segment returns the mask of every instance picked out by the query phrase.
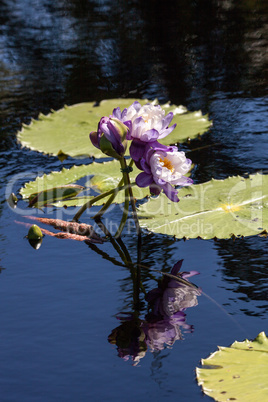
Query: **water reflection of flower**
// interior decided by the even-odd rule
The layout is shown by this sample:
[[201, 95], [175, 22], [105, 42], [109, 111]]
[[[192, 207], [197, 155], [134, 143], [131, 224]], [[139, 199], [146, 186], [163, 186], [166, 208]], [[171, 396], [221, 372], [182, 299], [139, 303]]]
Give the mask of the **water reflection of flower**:
[[[197, 296], [200, 295], [200, 290], [194, 287], [191, 287], [178, 281], [177, 280], [167, 276], [163, 276], [165, 277], [159, 282], [158, 287], [154, 289], [147, 293], [146, 298], [155, 316], [170, 317], [176, 313], [184, 310], [189, 307], [192, 307], [198, 304], [197, 300]], [[174, 266], [171, 271], [171, 275], [180, 277], [186, 280], [192, 276], [199, 274], [197, 271], [183, 272], [179, 273], [183, 260], [179, 260]]]
[[145, 356], [147, 350], [147, 346], [144, 332], [142, 328], [142, 320], [139, 319], [136, 314], [132, 313], [126, 313], [124, 316], [122, 313], [121, 317], [116, 317], [122, 322], [119, 326], [112, 330], [111, 334], [109, 335], [108, 340], [111, 344], [116, 344], [118, 352], [118, 356], [126, 361], [130, 359], [132, 360], [134, 365], [138, 364], [141, 358]]
[[181, 260], [172, 267], [171, 274], [186, 280], [186, 283], [182, 283], [172, 278], [166, 276], [159, 282], [158, 287], [148, 292], [146, 296], [149, 305], [150, 311], [146, 316], [145, 320], [141, 320], [136, 313], [121, 315], [120, 319], [121, 325], [114, 329], [108, 338], [109, 343], [117, 344], [118, 356], [126, 360], [132, 359], [134, 365], [138, 364], [140, 359], [144, 357], [148, 347], [152, 351], [159, 351], [165, 348], [165, 346], [172, 346], [176, 341], [183, 339], [181, 329], [188, 332], [193, 332], [193, 326], [186, 323], [186, 317], [185, 310], [198, 304], [197, 298], [202, 292], [192, 284], [187, 285], [187, 278], [197, 274], [197, 271], [184, 272], [179, 273], [183, 260]]
[[[165, 276], [159, 283], [157, 288], [154, 289], [147, 293], [146, 298], [149, 304], [151, 310], [150, 314], [146, 317], [146, 321], [143, 326], [143, 329], [146, 335], [147, 345], [150, 347], [151, 351], [162, 350], [166, 344], [168, 346], [172, 346], [176, 340], [182, 339], [181, 328], [189, 332], [193, 332], [193, 326], [186, 323], [186, 315], [184, 312], [187, 308], [196, 306], [198, 303], [197, 298], [201, 293], [198, 288], [180, 282], [175, 279]], [[192, 276], [199, 273], [196, 271], [185, 272], [179, 273], [183, 260], [181, 260], [176, 263], [172, 269], [171, 274], [186, 280]]]

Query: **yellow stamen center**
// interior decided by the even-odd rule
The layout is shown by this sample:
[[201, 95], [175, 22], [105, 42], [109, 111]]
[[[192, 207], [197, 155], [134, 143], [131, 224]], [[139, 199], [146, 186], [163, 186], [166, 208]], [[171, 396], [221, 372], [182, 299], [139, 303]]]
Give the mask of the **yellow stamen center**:
[[163, 159], [160, 157], [159, 159], [162, 164], [163, 162], [163, 167], [165, 167], [171, 171], [171, 173], [173, 173], [175, 169], [170, 160], [166, 157]]

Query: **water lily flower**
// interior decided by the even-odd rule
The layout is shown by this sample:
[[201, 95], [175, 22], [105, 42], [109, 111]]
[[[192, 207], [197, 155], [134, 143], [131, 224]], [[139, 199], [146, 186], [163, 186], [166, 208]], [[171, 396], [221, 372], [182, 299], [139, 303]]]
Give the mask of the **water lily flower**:
[[127, 135], [127, 139], [132, 141], [130, 148], [130, 154], [134, 161], [138, 161], [146, 150], [146, 145], [152, 144], [156, 141], [165, 137], [173, 131], [177, 124], [174, 124], [170, 127], [168, 127], [173, 117], [172, 111], [165, 116], [165, 112], [160, 105], [148, 104], [141, 106], [139, 102], [135, 101], [130, 107], [121, 111], [119, 107], [114, 110], [112, 116], [127, 124], [130, 129]]
[[92, 144], [99, 149], [104, 153], [117, 159], [122, 158], [125, 153], [127, 145], [126, 137], [129, 129], [124, 123], [116, 118], [102, 117], [99, 123], [97, 132], [91, 132], [90, 137]]
[[182, 186], [186, 186], [193, 183], [192, 179], [184, 176], [190, 169], [191, 165], [191, 160], [186, 158], [185, 153], [181, 151], [178, 151], [178, 147], [167, 147], [156, 142], [154, 145], [149, 147], [141, 160], [135, 162], [137, 167], [144, 171], [136, 177], [136, 184], [140, 187], [145, 187], [150, 186], [150, 190], [152, 194], [158, 195], [162, 190], [171, 201], [176, 202], [180, 201], [177, 195], [178, 190], [173, 187], [175, 185]]
[[[147, 293], [146, 298], [152, 308], [152, 312], [155, 316], [166, 317], [172, 317], [176, 314], [183, 311], [187, 308], [196, 306], [198, 304], [197, 297], [201, 295], [200, 289], [186, 285], [174, 279], [165, 276], [159, 284], [158, 288], [156, 288]], [[199, 274], [199, 272], [195, 271], [185, 272], [179, 273], [183, 260], [179, 260], [174, 266], [171, 271], [171, 274], [175, 276], [179, 276], [184, 279], [188, 280], [189, 277]]]
[[[198, 305], [197, 298], [202, 292], [197, 288], [189, 286], [169, 277], [165, 276], [159, 283], [158, 287], [148, 292], [146, 298], [150, 307], [150, 313], [146, 316], [146, 320], [141, 324], [146, 337], [146, 342], [151, 351], [158, 351], [164, 349], [165, 345], [172, 346], [176, 341], [183, 339], [181, 329], [188, 332], [193, 332], [193, 326], [186, 323], [186, 314], [183, 312], [188, 308]], [[187, 281], [187, 278], [197, 274], [197, 271], [183, 272], [179, 274], [183, 260], [179, 260], [174, 266], [171, 271], [171, 275], [179, 276]]]

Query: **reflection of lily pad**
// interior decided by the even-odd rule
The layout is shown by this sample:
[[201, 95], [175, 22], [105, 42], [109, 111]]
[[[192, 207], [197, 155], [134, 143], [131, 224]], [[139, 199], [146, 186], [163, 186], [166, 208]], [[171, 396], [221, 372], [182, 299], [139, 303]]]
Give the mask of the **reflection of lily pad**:
[[[22, 145], [33, 150], [57, 156], [62, 159], [66, 158], [68, 155], [72, 157], [86, 156], [103, 157], [102, 152], [93, 146], [89, 139], [89, 133], [97, 129], [98, 122], [102, 116], [109, 116], [112, 112], [114, 108], [118, 106], [122, 109], [131, 105], [135, 99], [112, 99], [102, 101], [99, 106], [94, 106], [94, 102], [82, 103], [71, 106], [66, 106], [57, 112], [53, 111], [47, 115], [40, 114], [37, 120], [32, 120], [31, 125], [23, 125], [22, 129], [18, 134], [18, 139]], [[163, 141], [164, 144], [170, 144], [187, 140], [188, 137], [192, 138], [207, 131], [211, 124], [208, 120], [207, 116], [202, 116], [201, 112], [189, 112], [184, 108], [168, 105], [164, 105], [167, 114], [171, 110], [174, 114], [174, 118], [172, 122], [178, 123], [176, 129], [168, 136]], [[139, 100], [140, 104], [145, 104], [149, 100]]]
[[[63, 168], [60, 172], [53, 172], [39, 177], [34, 181], [26, 183], [24, 187], [19, 190], [24, 200], [32, 197], [32, 195], [37, 193], [46, 192], [51, 189], [77, 182], [81, 178], [85, 177], [86, 183], [88, 187], [86, 195], [77, 196], [71, 199], [60, 201], [60, 193], [54, 196], [54, 200], [58, 199], [58, 202], [50, 200], [50, 204], [60, 207], [65, 206], [81, 206], [94, 196], [88, 194], [91, 189], [98, 193], [106, 192], [116, 187], [120, 181], [122, 176], [120, 169], [120, 163], [115, 160], [109, 162], [99, 163], [95, 162], [89, 165], [74, 166], [70, 169]], [[134, 198], [141, 199], [150, 194], [149, 193], [149, 188], [140, 188], [136, 186], [133, 189]], [[115, 202], [120, 203], [124, 203], [124, 191], [120, 191], [116, 197]], [[133, 171], [130, 175], [134, 183], [135, 178], [140, 171], [134, 166]], [[108, 199], [105, 198], [95, 203], [95, 205], [101, 205]]]
[[202, 368], [196, 368], [198, 384], [202, 386], [203, 392], [218, 401], [224, 402], [226, 401], [249, 402], [263, 402], [268, 401], [268, 339], [263, 331], [261, 332], [254, 341], [235, 342], [229, 347], [219, 347], [219, 350], [215, 352], [207, 359], [202, 359]]
[[268, 175], [264, 175], [256, 174], [247, 179], [238, 176], [229, 178], [225, 180], [212, 180], [208, 182], [180, 189], [179, 192], [180, 203], [174, 203], [168, 200], [166, 196], [162, 194], [156, 199], [152, 199], [147, 203], [142, 205], [139, 209], [139, 214], [141, 225], [149, 230], [153, 232], [175, 236], [179, 238], [195, 238], [199, 236], [205, 239], [216, 238], [229, 238], [233, 234], [236, 236], [246, 236], [258, 234], [268, 229]]

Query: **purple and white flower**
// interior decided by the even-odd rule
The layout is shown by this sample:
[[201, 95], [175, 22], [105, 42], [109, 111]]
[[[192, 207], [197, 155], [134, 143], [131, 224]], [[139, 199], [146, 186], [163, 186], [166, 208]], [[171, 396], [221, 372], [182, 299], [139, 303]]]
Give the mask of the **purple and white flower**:
[[165, 116], [165, 112], [160, 105], [148, 104], [141, 106], [139, 102], [135, 101], [130, 107], [125, 109], [121, 112], [119, 107], [114, 110], [112, 116], [120, 120], [128, 126], [130, 130], [127, 135], [127, 139], [132, 141], [130, 148], [130, 154], [134, 161], [138, 161], [143, 155], [147, 148], [148, 144], [152, 144], [156, 141], [165, 137], [173, 131], [177, 124], [174, 124], [170, 127], [168, 127], [174, 117], [172, 111]]
[[190, 169], [191, 165], [191, 160], [186, 158], [185, 153], [181, 151], [178, 151], [178, 147], [167, 147], [156, 142], [156, 143], [149, 147], [141, 160], [136, 162], [137, 167], [144, 171], [136, 177], [136, 184], [140, 187], [145, 187], [150, 186], [151, 193], [158, 195], [162, 190], [171, 201], [178, 202], [177, 190], [173, 187], [174, 185], [181, 186], [186, 186], [193, 183], [192, 179], [184, 176]]

